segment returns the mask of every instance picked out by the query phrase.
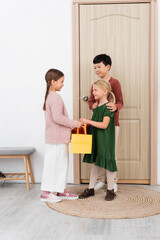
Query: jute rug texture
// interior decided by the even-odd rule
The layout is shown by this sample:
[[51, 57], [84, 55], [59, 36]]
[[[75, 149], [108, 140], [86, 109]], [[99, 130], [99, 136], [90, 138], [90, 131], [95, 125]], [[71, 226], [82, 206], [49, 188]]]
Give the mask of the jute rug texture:
[[[84, 218], [107, 219], [118, 219], [141, 218], [150, 216], [160, 214], [160, 192], [153, 191], [148, 189], [144, 187], [127, 185], [118, 185], [118, 190], [116, 198], [112, 201], [105, 201], [104, 198], [106, 194], [105, 189], [95, 191], [95, 196], [86, 199], [70, 200], [64, 200], [58, 203], [46, 203], [50, 208], [59, 212], [70, 215]], [[84, 189], [87, 188], [87, 185], [82, 185], [81, 186], [73, 187], [66, 190], [79, 195]]]

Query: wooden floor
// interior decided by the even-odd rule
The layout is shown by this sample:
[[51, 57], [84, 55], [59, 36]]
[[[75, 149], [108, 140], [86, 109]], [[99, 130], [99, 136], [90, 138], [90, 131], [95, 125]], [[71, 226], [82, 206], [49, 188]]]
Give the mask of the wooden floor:
[[[48, 207], [47, 207], [45, 203], [41, 203], [39, 199], [40, 193], [40, 184], [31, 185], [31, 190], [27, 191], [25, 184], [6, 183], [2, 189], [2, 182], [0, 182], [0, 239], [9, 240], [122, 240], [160, 240], [160, 215], [145, 218], [133, 219], [111, 220], [104, 220], [88, 219], [69, 216], [54, 211]], [[160, 186], [146, 186], [144, 187], [158, 191], [160, 191]]]

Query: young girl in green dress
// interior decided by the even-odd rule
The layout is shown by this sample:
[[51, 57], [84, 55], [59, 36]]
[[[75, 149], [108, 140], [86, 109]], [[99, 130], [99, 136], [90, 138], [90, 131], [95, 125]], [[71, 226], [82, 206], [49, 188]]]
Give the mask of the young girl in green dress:
[[108, 186], [107, 187], [107, 193], [105, 197], [105, 201], [109, 201], [113, 200], [116, 195], [114, 192], [114, 179], [116, 174], [117, 168], [115, 158], [115, 124], [114, 113], [109, 111], [109, 110], [106, 106], [106, 102], [114, 102], [115, 100], [114, 94], [111, 91], [111, 87], [108, 81], [102, 80], [97, 80], [93, 85], [93, 94], [95, 99], [98, 103], [98, 107], [93, 110], [92, 120], [82, 118], [81, 121], [84, 124], [90, 124], [90, 132], [93, 136], [92, 147], [92, 154], [85, 154], [83, 161], [84, 162], [93, 164], [90, 176], [89, 188], [85, 189], [83, 193], [79, 195], [80, 199], [86, 198], [94, 195], [94, 189], [99, 173], [100, 168], [106, 169], [106, 174]]

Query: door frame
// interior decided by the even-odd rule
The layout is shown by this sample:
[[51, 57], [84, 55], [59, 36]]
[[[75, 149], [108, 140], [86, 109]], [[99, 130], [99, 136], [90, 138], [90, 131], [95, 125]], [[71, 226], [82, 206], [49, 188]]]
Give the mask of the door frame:
[[[73, 115], [74, 119], [80, 119], [80, 110], [79, 101], [80, 97], [79, 92], [79, 85], [80, 81], [79, 74], [79, 58], [80, 54], [79, 49], [79, 6], [82, 5], [96, 4], [119, 3], [150, 3], [151, 13], [151, 18], [150, 31], [151, 35], [150, 40], [151, 45], [150, 54], [151, 58], [150, 65], [150, 79], [152, 75], [152, 81], [150, 81], [150, 89], [151, 103], [154, 103], [154, 107], [151, 107], [150, 116], [150, 176], [150, 181], [142, 180], [141, 182], [153, 185], [157, 185], [157, 124], [157, 120], [158, 98], [158, 3], [157, 5], [158, 0], [73, 0], [72, 11], [72, 32], [73, 68]], [[80, 154], [74, 154], [73, 162], [74, 184], [80, 184], [81, 175], [80, 172], [81, 167], [80, 164]], [[139, 183], [138, 180], [129, 180], [128, 183]], [[118, 182], [125, 182], [125, 180], [121, 180], [123, 181]]]

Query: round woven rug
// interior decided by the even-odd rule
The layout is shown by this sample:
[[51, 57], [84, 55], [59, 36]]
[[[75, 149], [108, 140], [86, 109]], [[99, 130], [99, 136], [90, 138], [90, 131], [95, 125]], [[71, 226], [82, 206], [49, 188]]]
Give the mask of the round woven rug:
[[[104, 198], [106, 194], [105, 190], [103, 189], [95, 191], [95, 196], [86, 199], [70, 200], [64, 200], [58, 203], [46, 203], [50, 208], [59, 212], [70, 215], [84, 218], [107, 219], [112, 219], [135, 218], [141, 218], [150, 216], [160, 214], [160, 193], [149, 189], [137, 186], [125, 185], [118, 185], [118, 192], [116, 198], [112, 201], [105, 201]], [[73, 193], [78, 194], [82, 193], [87, 186], [83, 185], [81, 186], [74, 187], [67, 189], [67, 190]]]

